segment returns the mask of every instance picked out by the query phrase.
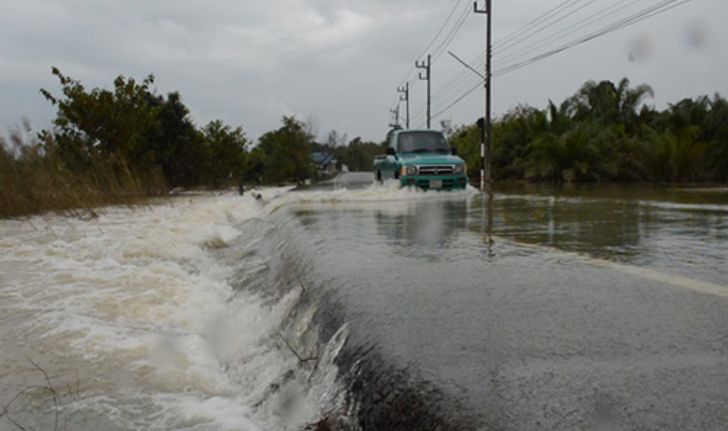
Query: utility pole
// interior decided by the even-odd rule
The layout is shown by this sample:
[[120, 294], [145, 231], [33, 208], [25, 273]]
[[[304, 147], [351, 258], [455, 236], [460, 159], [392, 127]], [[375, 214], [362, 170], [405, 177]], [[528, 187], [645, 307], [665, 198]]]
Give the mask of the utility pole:
[[428, 54], [426, 62], [422, 62], [416, 61], [415, 64], [416, 68], [421, 69], [425, 69], [426, 76], [423, 76], [422, 72], [419, 73], [419, 80], [427, 80], [427, 129], [431, 129], [431, 55]]
[[410, 129], [410, 115], [409, 92], [409, 82], [406, 82], [405, 87], [398, 87], [397, 90], [400, 95], [400, 101], [404, 101], [406, 104], [406, 129]]
[[399, 123], [400, 117], [400, 106], [398, 103], [395, 109], [390, 109], [390, 113], [392, 114], [394, 121], [394, 122], [389, 124], [389, 126], [394, 128], [398, 128], [400, 127]]
[[487, 18], [486, 39], [486, 54], [485, 77], [485, 113], [482, 130], [481, 155], [481, 191], [485, 191], [485, 184], [491, 185], [492, 179], [492, 126], [491, 119], [492, 61], [492, 0], [485, 0], [485, 9], [478, 9], [478, 1], [474, 2], [474, 12], [478, 14], [486, 14]]

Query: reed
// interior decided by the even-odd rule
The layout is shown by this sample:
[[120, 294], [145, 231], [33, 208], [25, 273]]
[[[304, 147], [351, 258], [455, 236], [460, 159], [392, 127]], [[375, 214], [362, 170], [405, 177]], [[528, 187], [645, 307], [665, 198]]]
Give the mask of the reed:
[[164, 178], [159, 169], [149, 172], [135, 172], [122, 160], [91, 159], [83, 170], [70, 170], [62, 161], [52, 141], [41, 142], [37, 139], [25, 140], [20, 133], [11, 133], [9, 141], [0, 137], [0, 218], [16, 217], [49, 212], [75, 216], [95, 216], [95, 208], [107, 205], [130, 205], [139, 203], [149, 197], [166, 193], [166, 186]]

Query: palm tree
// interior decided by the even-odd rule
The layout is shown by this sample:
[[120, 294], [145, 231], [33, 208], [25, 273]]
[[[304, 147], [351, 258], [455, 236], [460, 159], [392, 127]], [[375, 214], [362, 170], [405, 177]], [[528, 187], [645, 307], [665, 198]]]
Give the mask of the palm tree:
[[640, 116], [637, 112], [639, 107], [648, 96], [654, 98], [654, 92], [652, 87], [646, 84], [642, 84], [634, 88], [630, 88], [630, 82], [628, 78], [623, 78], [620, 82], [617, 88], [617, 95], [619, 116], [624, 125], [629, 127], [638, 125]]
[[573, 118], [579, 121], [593, 120], [603, 124], [623, 123], [627, 128], [637, 126], [639, 116], [637, 110], [647, 96], [654, 97], [654, 92], [649, 85], [643, 84], [631, 89], [629, 79], [623, 78], [617, 86], [610, 81], [602, 81], [598, 83], [594, 81], [589, 81], [582, 86], [572, 98], [568, 99], [569, 110]]

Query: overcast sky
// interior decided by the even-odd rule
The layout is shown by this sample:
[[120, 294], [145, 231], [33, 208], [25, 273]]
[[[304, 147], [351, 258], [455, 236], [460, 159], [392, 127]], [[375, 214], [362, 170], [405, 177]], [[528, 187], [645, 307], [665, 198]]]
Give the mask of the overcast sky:
[[[87, 85], [109, 87], [118, 74], [140, 79], [153, 72], [159, 93], [179, 91], [199, 126], [217, 117], [232, 125], [242, 126], [251, 139], [279, 125], [282, 114], [312, 118], [322, 138], [331, 129], [366, 139], [381, 140], [386, 133], [396, 89], [411, 68], [416, 56], [427, 46], [457, 2], [456, 18], [472, 1], [459, 0], [0, 0], [0, 125], [5, 131], [27, 117], [36, 129], [46, 128], [55, 112], [37, 91], [44, 87], [57, 95], [59, 88], [50, 71], [52, 65]], [[728, 96], [728, 24], [728, 3], [724, 0], [693, 0], [685, 5], [641, 23], [570, 50], [513, 73], [496, 78], [494, 85], [494, 111], [496, 116], [521, 103], [543, 108], [549, 99], [559, 101], [574, 93], [584, 81], [628, 77], [634, 84], [649, 83], [657, 95], [650, 102], [660, 107], [683, 98], [718, 92]], [[517, 46], [496, 50], [495, 69], [595, 30], [658, 0], [573, 0], [584, 8]], [[494, 0], [494, 40], [502, 40], [563, 0]], [[445, 53], [433, 64], [433, 111], [437, 111], [468, 88], [442, 87], [464, 69]], [[469, 62], [484, 48], [484, 16], [470, 13], [449, 48]], [[451, 119], [457, 124], [470, 123], [482, 114], [483, 92], [479, 89], [436, 120]], [[413, 127], [423, 123], [426, 85], [418, 81], [411, 90]], [[569, 36], [549, 43], [548, 35], [571, 30], [625, 3], [631, 8], [602, 19]]]

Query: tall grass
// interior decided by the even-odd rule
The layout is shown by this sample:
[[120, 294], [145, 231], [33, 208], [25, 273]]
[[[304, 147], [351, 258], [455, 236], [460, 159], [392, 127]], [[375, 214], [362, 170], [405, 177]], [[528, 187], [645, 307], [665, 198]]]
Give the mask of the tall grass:
[[67, 215], [92, 216], [96, 214], [94, 209], [105, 205], [120, 204], [128, 205], [138, 203], [148, 197], [162, 194], [167, 191], [162, 171], [134, 173], [124, 161], [99, 159], [90, 161], [87, 167], [80, 171], [71, 171], [64, 164], [51, 139], [42, 142], [35, 138], [24, 138], [21, 132], [17, 131], [10, 134], [9, 141], [0, 137], [0, 218], [18, 217], [50, 211]]

